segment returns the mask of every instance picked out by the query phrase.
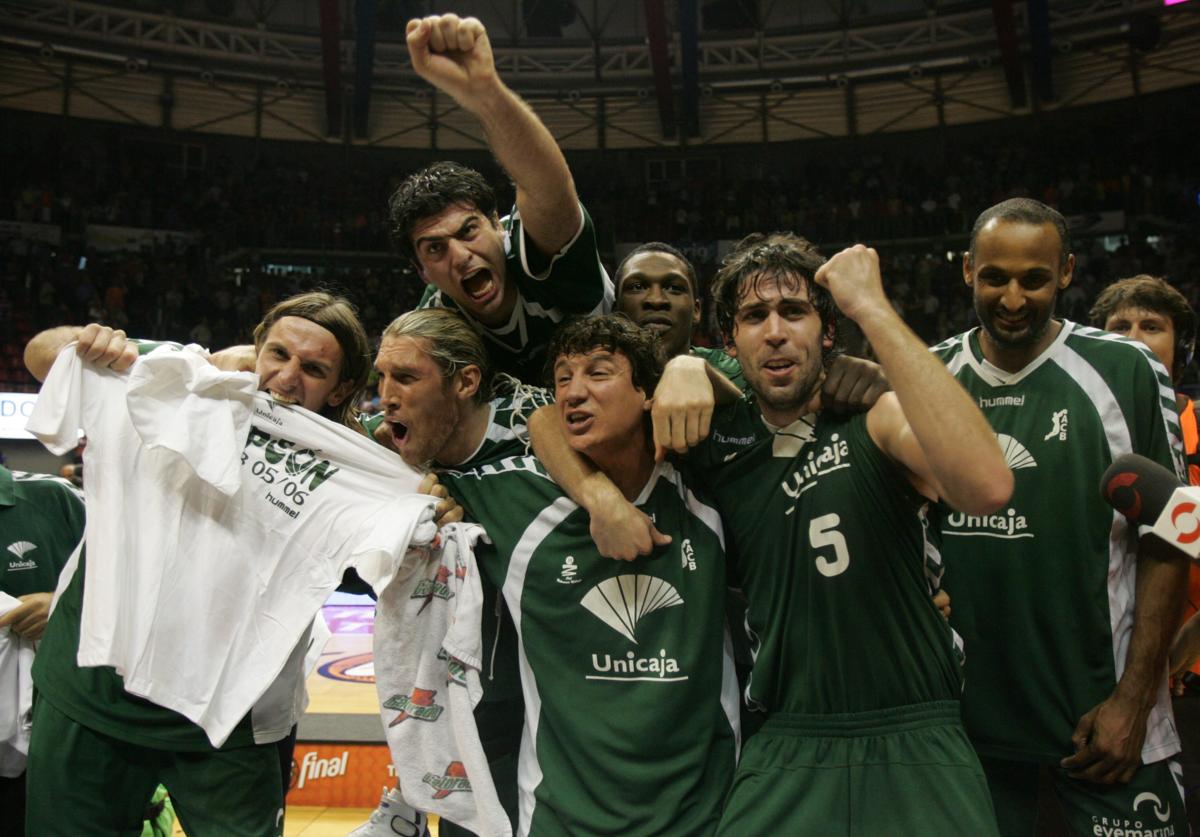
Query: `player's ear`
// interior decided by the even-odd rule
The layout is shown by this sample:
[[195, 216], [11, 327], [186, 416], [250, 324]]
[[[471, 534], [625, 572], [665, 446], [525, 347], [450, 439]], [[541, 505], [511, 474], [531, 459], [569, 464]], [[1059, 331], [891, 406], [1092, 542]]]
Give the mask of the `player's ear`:
[[482, 375], [480, 367], [474, 364], [469, 364], [458, 371], [456, 377], [458, 378], [457, 391], [458, 396], [464, 400], [472, 399], [481, 387]]
[[1063, 290], [1071, 284], [1073, 277], [1073, 273], [1075, 265], [1075, 257], [1073, 253], [1068, 255], [1060, 275], [1058, 282], [1058, 289]]

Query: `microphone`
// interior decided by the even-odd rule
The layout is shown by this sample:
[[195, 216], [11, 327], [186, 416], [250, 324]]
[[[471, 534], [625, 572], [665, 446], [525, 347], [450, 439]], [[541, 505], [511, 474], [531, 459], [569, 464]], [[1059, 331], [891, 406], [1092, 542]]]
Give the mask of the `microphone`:
[[1100, 487], [1103, 499], [1133, 524], [1151, 527], [1152, 533], [1194, 558], [1200, 558], [1200, 488], [1182, 484], [1173, 472], [1155, 462], [1137, 454], [1124, 454], [1116, 459], [1102, 476]]

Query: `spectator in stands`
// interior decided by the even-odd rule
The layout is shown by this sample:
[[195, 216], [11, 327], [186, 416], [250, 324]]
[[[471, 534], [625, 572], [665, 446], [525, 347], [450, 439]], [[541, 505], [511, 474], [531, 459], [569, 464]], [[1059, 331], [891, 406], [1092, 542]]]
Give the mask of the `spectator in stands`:
[[[1177, 383], [1192, 360], [1196, 339], [1196, 314], [1184, 296], [1161, 278], [1143, 274], [1111, 284], [1098, 297], [1090, 313], [1092, 325], [1142, 342], [1159, 358]], [[1200, 621], [1194, 617], [1200, 609], [1200, 565], [1192, 564], [1189, 571], [1188, 595], [1182, 616], [1183, 623], [1173, 643], [1170, 656], [1170, 667], [1174, 680], [1173, 708], [1182, 746], [1181, 757], [1189, 821], [1194, 831], [1200, 826], [1200, 801], [1191, 794], [1200, 784]], [[1176, 395], [1190, 484], [1200, 486], [1200, 437], [1195, 403], [1181, 390]]]

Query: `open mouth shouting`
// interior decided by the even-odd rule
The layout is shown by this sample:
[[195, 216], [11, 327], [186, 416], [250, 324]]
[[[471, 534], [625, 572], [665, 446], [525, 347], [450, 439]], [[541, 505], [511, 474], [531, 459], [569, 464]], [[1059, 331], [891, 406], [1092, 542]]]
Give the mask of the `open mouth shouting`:
[[404, 445], [409, 436], [408, 431], [408, 427], [403, 423], [389, 419], [385, 421], [390, 431], [390, 440], [393, 446], [396, 450], [400, 450]]
[[494, 300], [499, 294], [499, 285], [493, 272], [484, 266], [464, 275], [461, 281], [461, 286], [465, 294], [475, 305], [482, 306], [487, 304]]
[[594, 415], [589, 412], [581, 410], [567, 410], [564, 417], [568, 432], [572, 434], [582, 434], [587, 432], [594, 423], [595, 419]]

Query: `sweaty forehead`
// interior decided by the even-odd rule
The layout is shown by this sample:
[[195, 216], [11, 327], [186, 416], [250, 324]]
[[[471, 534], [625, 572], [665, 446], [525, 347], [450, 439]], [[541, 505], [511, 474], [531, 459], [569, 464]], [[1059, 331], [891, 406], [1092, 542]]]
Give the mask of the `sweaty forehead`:
[[421, 219], [414, 223], [412, 230], [412, 237], [415, 241], [423, 237], [434, 237], [451, 235], [456, 232], [465, 220], [471, 215], [478, 215], [482, 217], [483, 213], [472, 203], [456, 203], [446, 207], [438, 213]]
[[803, 302], [811, 302], [811, 290], [807, 277], [792, 273], [766, 272], [757, 272], [745, 278], [739, 287], [738, 308], [756, 304], [788, 301]]
[[382, 339], [376, 358], [376, 366], [417, 367], [434, 364], [430, 354], [428, 341], [424, 338], [417, 338], [406, 335], [386, 336]]
[[1052, 223], [1037, 224], [993, 218], [977, 233], [974, 249], [974, 259], [976, 268], [991, 264], [1003, 264], [1058, 267], [1062, 256], [1062, 243], [1055, 227]]
[[288, 356], [294, 356], [307, 363], [316, 363], [326, 367], [332, 372], [336, 372], [341, 368], [343, 357], [342, 349], [333, 333], [324, 327], [304, 318], [292, 316], [284, 316], [271, 326], [263, 341], [264, 347], [274, 346], [282, 348]]
[[623, 283], [628, 276], [638, 274], [650, 280], [658, 280], [674, 275], [684, 278], [688, 277], [687, 266], [678, 258], [668, 253], [657, 251], [648, 251], [631, 256], [623, 265], [620, 274], [617, 278], [619, 284]]

